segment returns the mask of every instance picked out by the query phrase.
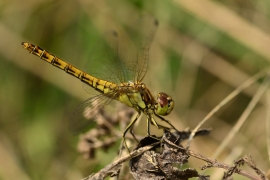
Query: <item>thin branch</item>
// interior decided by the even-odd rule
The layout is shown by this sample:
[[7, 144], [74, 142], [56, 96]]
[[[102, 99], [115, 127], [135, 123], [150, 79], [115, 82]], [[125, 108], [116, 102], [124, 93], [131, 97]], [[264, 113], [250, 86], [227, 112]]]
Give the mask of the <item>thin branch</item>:
[[[224, 163], [220, 162], [216, 160], [213, 160], [193, 151], [186, 149], [187, 153], [191, 156], [204, 161], [208, 163], [209, 164], [201, 168], [203, 170], [207, 168], [214, 167], [220, 168], [228, 170], [230, 170], [232, 167]], [[236, 173], [242, 175], [253, 180], [261, 180], [261, 178], [251, 174], [245, 171], [238, 169], [233, 173]], [[167, 143], [174, 147], [178, 149], [183, 149], [183, 147], [180, 147], [173, 143], [168, 140], [169, 139], [164, 138], [163, 140]]]
[[[189, 150], [189, 155], [202, 160], [208, 163], [209, 164], [201, 169], [203, 170], [207, 168], [214, 167], [216, 167], [228, 170], [232, 167], [224, 163], [220, 162], [216, 160], [213, 160], [193, 151]], [[261, 178], [251, 174], [245, 171], [238, 169], [239, 170], [234, 173], [236, 173], [242, 175], [253, 180], [261, 180]]]
[[160, 143], [161, 142], [157, 142], [150, 145], [143, 147], [140, 148], [131, 152], [131, 153], [124, 156], [113, 162], [105, 167], [97, 173], [91, 175], [81, 180], [96, 180], [103, 179], [107, 176], [112, 172], [124, 162], [130, 159], [138, 156], [147, 151], [151, 149]]

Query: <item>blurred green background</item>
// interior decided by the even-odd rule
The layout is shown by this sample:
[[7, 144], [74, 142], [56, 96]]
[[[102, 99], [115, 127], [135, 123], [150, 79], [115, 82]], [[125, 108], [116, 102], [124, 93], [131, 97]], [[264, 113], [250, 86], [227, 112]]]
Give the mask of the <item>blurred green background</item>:
[[[115, 156], [115, 150], [105, 153], [101, 150], [95, 160], [84, 160], [77, 151], [78, 136], [73, 136], [68, 129], [68, 120], [72, 112], [78, 104], [90, 96], [83, 90], [81, 82], [25, 51], [21, 46], [22, 41], [36, 44], [79, 68], [84, 68], [92, 48], [101, 36], [103, 30], [110, 30], [112, 22], [117, 22], [124, 17], [131, 17], [142, 11], [150, 13], [159, 20], [159, 26], [150, 50], [150, 59], [148, 72], [144, 81], [155, 95], [162, 91], [172, 95], [176, 103], [174, 112], [168, 117], [178, 129], [183, 129], [187, 127], [194, 128], [210, 110], [243, 82], [265, 67], [269, 66], [270, 58], [270, 2], [266, 0], [251, 1], [245, 0], [211, 1], [207, 0], [180, 0], [168, 1], [148, 0], [142, 1], [106, 0], [60, 0], [56, 1], [48, 0], [23, 0], [1, 0], [0, 5], [0, 137], [0, 179], [19, 179], [23, 180], [34, 179], [80, 179], [92, 173], [112, 161]], [[266, 95], [261, 100], [234, 139], [228, 146], [225, 152], [216, 159], [231, 165], [234, 160], [246, 154], [251, 154], [256, 161], [259, 168], [265, 171], [269, 168], [269, 160], [266, 143], [266, 109], [265, 104]], [[204, 155], [210, 157], [225, 137], [241, 115], [256, 92], [260, 84], [256, 83], [227, 104], [202, 127], [213, 127], [211, 136], [196, 139], [192, 144], [191, 149]], [[207, 172], [214, 180], [222, 176], [223, 172], [214, 168]], [[191, 158], [189, 166], [197, 169], [203, 162]]]

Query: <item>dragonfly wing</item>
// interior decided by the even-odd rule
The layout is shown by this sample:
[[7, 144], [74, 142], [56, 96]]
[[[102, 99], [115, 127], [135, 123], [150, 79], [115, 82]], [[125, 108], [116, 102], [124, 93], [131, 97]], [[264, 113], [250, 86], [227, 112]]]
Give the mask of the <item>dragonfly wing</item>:
[[[132, 42], [128, 44], [125, 44], [126, 41], [122, 41], [124, 42], [120, 48], [119, 52], [120, 56], [124, 56], [127, 68], [132, 70], [128, 72], [130, 77], [133, 77], [132, 81], [137, 81], [141, 82], [147, 72], [149, 60], [149, 50], [155, 34], [158, 27], [158, 20], [150, 15], [143, 14], [138, 17], [134, 17], [134, 21], [131, 20], [129, 21], [133, 23], [127, 24], [126, 30], [128, 37], [130, 37]], [[128, 47], [127, 51], [124, 47]]]
[[[118, 49], [119, 44], [117, 36], [118, 35], [116, 31], [111, 31], [104, 34], [104, 38], [99, 41], [95, 46], [90, 58], [85, 68], [84, 69], [85, 72], [97, 78], [105, 80], [119, 84], [124, 81], [123, 76], [124, 78], [123, 71], [123, 66], [121, 65], [122, 61], [119, 57], [117, 47]], [[93, 93], [93, 88], [92, 88], [86, 84], [83, 84], [84, 89], [91, 94], [96, 94], [94, 93], [96, 92]]]
[[105, 105], [109, 104], [109, 103], [114, 99], [107, 96], [102, 95], [104, 94], [100, 94], [86, 100], [77, 106], [77, 107], [74, 111], [70, 120], [69, 128], [73, 134], [77, 134], [83, 129], [86, 127], [87, 127], [97, 119]]
[[[130, 81], [141, 81], [145, 75], [147, 70], [149, 58], [149, 49], [157, 28], [158, 26], [158, 21], [154, 18], [148, 15], [143, 15], [139, 17], [136, 17], [125, 24], [124, 28], [117, 30], [113, 30], [108, 32], [103, 35], [104, 36], [103, 40], [99, 41], [95, 46], [88, 63], [84, 70], [85, 72], [98, 78], [113, 82], [117, 84]], [[92, 94], [93, 90], [90, 86], [84, 85], [84, 89], [88, 92]]]

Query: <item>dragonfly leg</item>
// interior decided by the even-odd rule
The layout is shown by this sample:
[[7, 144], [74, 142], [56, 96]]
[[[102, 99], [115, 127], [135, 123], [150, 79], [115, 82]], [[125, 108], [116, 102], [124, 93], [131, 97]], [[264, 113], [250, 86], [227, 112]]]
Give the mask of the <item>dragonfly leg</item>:
[[138, 141], [133, 133], [133, 127], [135, 123], [141, 114], [139, 112], [136, 116], [136, 118], [129, 123], [124, 132], [122, 136], [123, 137], [123, 141], [125, 146], [129, 152], [130, 153], [129, 149], [126, 143], [125, 136], [128, 130], [129, 130], [135, 140]]
[[161, 140], [161, 138], [154, 136], [156, 135], [151, 135], [150, 132], [150, 123], [155, 125], [155, 127], [156, 125], [158, 129], [163, 128], [168, 129], [168, 128], [161, 125], [157, 124], [153, 117], [149, 116], [147, 119], [147, 129], [148, 133], [147, 131], [148, 136], [153, 138], [154, 139], [159, 140], [157, 141]]
[[[147, 132], [148, 136], [149, 136], [153, 137], [152, 136], [150, 133], [150, 122], [153, 126], [154, 124], [158, 129], [162, 129], [160, 128], [165, 129], [169, 129], [169, 128], [158, 124], [153, 117], [152, 118], [151, 116], [147, 118]], [[149, 120], [150, 119], [152, 120]]]
[[[156, 114], [155, 115], [161, 119], [161, 120], [166, 122], [168, 124], [175, 130], [178, 132], [179, 132], [178, 129], [177, 129], [167, 120], [160, 116]], [[160, 126], [159, 124], [158, 126]]]
[[137, 142], [138, 144], [139, 142], [134, 133], [133, 128], [135, 123], [140, 115], [139, 113], [134, 120], [134, 122], [130, 127], [129, 129], [130, 133]]
[[[154, 118], [150, 116], [149, 118], [152, 120], [148, 121], [152, 123], [150, 124], [152, 124], [158, 128], [159, 129], [170, 129], [168, 127], [158, 124]], [[148, 134], [149, 136], [150, 133], [150, 129], [149, 127]]]
[[147, 119], [147, 133], [149, 137], [150, 135], [150, 125], [149, 116]]

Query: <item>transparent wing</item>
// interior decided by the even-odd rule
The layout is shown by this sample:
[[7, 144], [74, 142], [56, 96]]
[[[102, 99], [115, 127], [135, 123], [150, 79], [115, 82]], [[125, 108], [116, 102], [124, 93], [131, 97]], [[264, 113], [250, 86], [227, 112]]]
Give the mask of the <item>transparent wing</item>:
[[158, 20], [153, 17], [152, 16], [143, 14], [143, 15], [134, 18], [134, 23], [131, 24], [127, 24], [128, 28], [125, 28], [127, 33], [128, 37], [130, 37], [132, 42], [130, 43], [132, 46], [131, 48], [128, 44], [127, 45], [128, 41], [122, 41], [125, 43], [121, 43], [120, 49], [120, 53], [119, 54], [124, 57], [125, 57], [126, 65], [128, 69], [132, 69], [128, 73], [129, 76], [134, 79], [128, 79], [133, 81], [133, 82], [137, 81], [141, 82], [145, 75], [147, 71], [149, 59], [149, 50], [158, 26]]
[[70, 120], [69, 128], [70, 130], [73, 134], [77, 134], [81, 132], [80, 131], [86, 127], [87, 127], [92, 123], [94, 123], [97, 117], [100, 113], [102, 108], [113, 100], [113, 98], [108, 96], [104, 96], [103, 94], [99, 94], [86, 100], [77, 106], [77, 107], [74, 111]]
[[[127, 23], [123, 29], [110, 31], [104, 34], [104, 38], [103, 41], [96, 44], [95, 51], [92, 53], [88, 63], [84, 70], [87, 73], [101, 79], [113, 82], [117, 84], [130, 81], [142, 81], [147, 71], [148, 64], [149, 58], [149, 49], [154, 36], [158, 25], [158, 21], [154, 18], [150, 16], [141, 16], [129, 21], [132, 23]], [[85, 84], [84, 85], [84, 89], [89, 93], [93, 94], [93, 89]]]
[[[117, 84], [130, 81], [136, 82], [137, 81], [142, 81], [147, 71], [149, 56], [149, 49], [158, 25], [158, 23], [156, 19], [150, 16], [143, 15], [133, 19], [129, 18], [130, 23], [126, 23], [123, 29], [115, 31], [110, 31], [104, 34], [104, 39], [96, 44], [95, 51], [92, 53], [88, 63], [84, 70], [87, 73], [97, 78], [113, 82]], [[70, 124], [71, 131], [76, 134], [82, 129], [87, 126], [96, 119], [100, 111], [98, 110], [108, 104], [114, 97], [111, 95], [106, 95], [100, 94], [88, 99], [79, 105], [75, 110], [72, 116]], [[84, 83], [84, 89], [91, 94], [96, 94], [95, 90]]]

